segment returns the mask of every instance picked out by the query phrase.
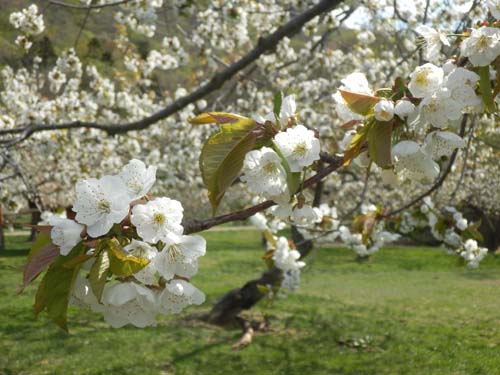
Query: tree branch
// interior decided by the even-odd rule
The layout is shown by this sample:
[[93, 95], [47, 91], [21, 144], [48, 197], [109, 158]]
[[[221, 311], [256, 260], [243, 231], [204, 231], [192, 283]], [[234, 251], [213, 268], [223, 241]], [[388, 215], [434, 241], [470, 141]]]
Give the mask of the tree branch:
[[69, 8], [82, 10], [86, 10], [101, 9], [103, 8], [116, 6], [128, 3], [132, 1], [133, 0], [122, 0], [111, 3], [106, 3], [97, 5], [82, 5], [72, 4], [57, 0], [49, 0], [49, 4], [51, 4]]
[[225, 82], [229, 80], [239, 72], [266, 53], [274, 50], [279, 42], [286, 37], [291, 37], [299, 32], [305, 24], [313, 19], [317, 16], [333, 9], [344, 0], [322, 0], [318, 4], [299, 15], [295, 17], [268, 36], [259, 38], [257, 44], [251, 51], [219, 73], [215, 74], [209, 82], [201, 86], [190, 94], [180, 98], [170, 104], [163, 109], [141, 120], [122, 124], [99, 124], [95, 122], [90, 122], [76, 121], [68, 123], [56, 124], [48, 124], [30, 125], [25, 127], [12, 129], [0, 130], [0, 136], [7, 134], [20, 134], [20, 136], [6, 143], [5, 148], [8, 148], [28, 138], [33, 134], [42, 131], [81, 128], [89, 128], [98, 129], [106, 132], [111, 135], [136, 130], [142, 130], [174, 114], [189, 105], [203, 98], [209, 94], [219, 89]]
[[[234, 221], [239, 221], [247, 219], [257, 213], [276, 205], [275, 201], [269, 200], [242, 210], [219, 216], [203, 220], [194, 219], [183, 222], [184, 232], [185, 234], [189, 234], [203, 231], [218, 225]], [[332, 156], [322, 152], [321, 156], [321, 160], [329, 165], [322, 169], [313, 176], [306, 180], [303, 185], [304, 188], [310, 187], [315, 185], [327, 176], [341, 167], [344, 161], [343, 156]]]
[[[413, 199], [408, 203], [402, 206], [383, 215], [384, 217], [388, 217], [396, 215], [411, 207], [419, 202], [424, 198], [428, 196], [437, 190], [442, 186], [450, 172], [455, 161], [459, 149], [455, 149], [451, 156], [447, 167], [443, 173], [436, 181], [433, 186], [423, 193], [419, 195]], [[459, 135], [462, 137], [464, 136], [468, 117], [467, 114], [463, 114]]]

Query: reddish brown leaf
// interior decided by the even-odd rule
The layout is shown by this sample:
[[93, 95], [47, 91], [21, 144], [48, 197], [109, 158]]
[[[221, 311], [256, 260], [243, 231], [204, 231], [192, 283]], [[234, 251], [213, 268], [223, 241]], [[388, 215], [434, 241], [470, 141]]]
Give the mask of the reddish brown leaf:
[[50, 265], [59, 254], [59, 248], [53, 244], [49, 243], [43, 247], [31, 256], [28, 261], [24, 269], [23, 276], [23, 283], [21, 291], [42, 272]]

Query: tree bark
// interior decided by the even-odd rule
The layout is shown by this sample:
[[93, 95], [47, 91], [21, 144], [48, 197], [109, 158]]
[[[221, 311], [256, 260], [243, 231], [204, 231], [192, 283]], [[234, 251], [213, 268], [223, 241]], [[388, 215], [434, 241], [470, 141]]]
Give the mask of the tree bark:
[[[35, 202], [34, 202], [30, 200], [28, 202], [28, 206], [31, 212], [31, 219], [30, 224], [32, 225], [36, 225], [40, 222], [41, 218], [41, 213], [37, 206]], [[29, 241], [32, 242], [35, 240], [37, 234], [37, 230], [33, 228], [32, 227], [31, 232], [29, 237]]]
[[3, 208], [1, 204], [0, 205], [0, 254], [2, 254], [5, 250], [5, 244], [4, 229], [4, 225]]

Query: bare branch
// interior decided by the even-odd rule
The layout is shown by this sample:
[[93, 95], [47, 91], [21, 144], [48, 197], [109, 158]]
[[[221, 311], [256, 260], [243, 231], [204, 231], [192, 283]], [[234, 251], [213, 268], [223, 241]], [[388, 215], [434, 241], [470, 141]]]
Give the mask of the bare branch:
[[120, 0], [112, 3], [108, 3], [92, 5], [80, 5], [67, 3], [63, 1], [55, 0], [49, 0], [49, 4], [51, 4], [73, 9], [86, 10], [100, 9], [110, 7], [112, 7], [128, 3], [132, 1], [133, 0]]

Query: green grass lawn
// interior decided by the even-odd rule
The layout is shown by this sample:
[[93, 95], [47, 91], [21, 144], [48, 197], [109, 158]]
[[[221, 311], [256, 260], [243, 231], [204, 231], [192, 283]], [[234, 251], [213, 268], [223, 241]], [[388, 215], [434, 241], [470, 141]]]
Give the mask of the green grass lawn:
[[207, 232], [208, 252], [201, 262], [199, 274], [191, 281], [207, 294], [207, 302], [200, 308], [190, 308], [183, 315], [162, 319], [158, 327], [146, 329], [124, 328], [116, 330], [106, 327], [101, 318], [86, 311], [71, 309], [69, 336], [44, 318], [33, 321], [32, 309], [35, 287], [30, 287], [23, 295], [16, 295], [16, 289], [20, 282], [20, 269], [25, 259], [26, 245], [21, 237], [7, 237], [8, 254], [0, 258], [0, 374], [248, 374], [351, 374], [355, 375], [402, 374], [432, 374], [447, 375], [500, 374], [500, 259], [488, 256], [477, 271], [458, 266], [456, 258], [434, 249], [386, 249], [377, 254], [369, 262], [356, 263], [352, 252], [338, 248], [325, 248], [317, 251], [308, 258], [300, 291], [272, 304], [262, 304], [251, 313], [257, 318], [263, 314], [271, 316], [272, 331], [255, 335], [253, 344], [239, 352], [231, 352], [231, 345], [241, 336], [238, 329], [224, 329], [208, 325], [196, 319], [199, 314], [208, 310], [217, 297], [260, 273], [263, 269], [259, 233], [252, 231]]

